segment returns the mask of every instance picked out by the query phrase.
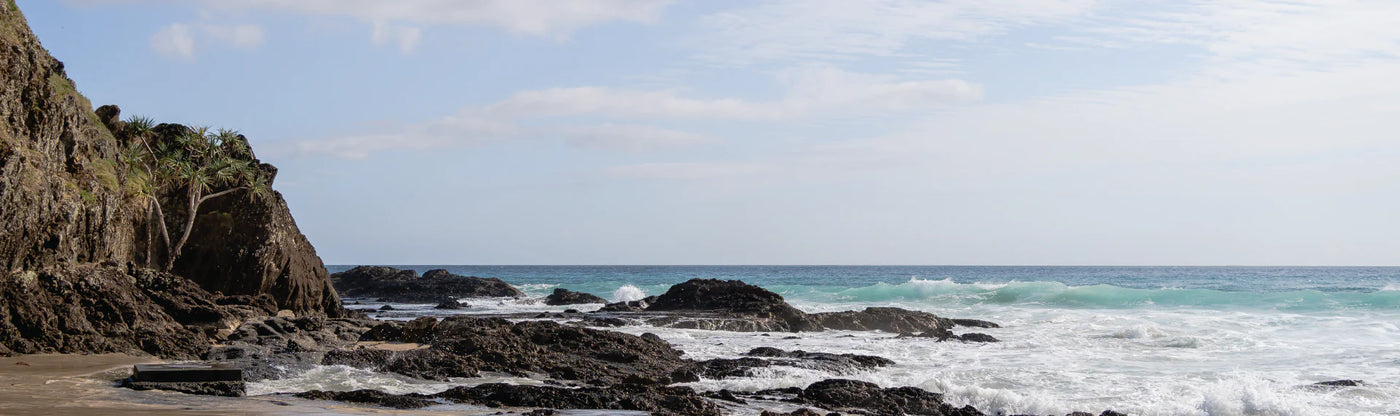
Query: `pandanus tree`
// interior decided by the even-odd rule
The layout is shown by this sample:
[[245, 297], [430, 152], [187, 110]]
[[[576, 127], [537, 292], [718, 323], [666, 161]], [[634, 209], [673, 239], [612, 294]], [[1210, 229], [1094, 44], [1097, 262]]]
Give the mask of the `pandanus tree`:
[[[247, 142], [235, 131], [223, 129], [215, 130], [205, 127], [185, 128], [179, 133], [153, 143], [155, 134], [150, 119], [134, 117], [126, 122], [133, 138], [125, 155], [129, 164], [138, 167], [129, 178], [129, 188], [132, 193], [146, 200], [167, 252], [162, 266], [164, 270], [171, 270], [193, 231], [200, 206], [209, 200], [246, 190], [251, 198], [264, 198], [271, 194], [266, 175], [253, 163]], [[163, 197], [169, 204], [183, 204], [185, 216], [176, 229], [179, 238], [172, 241], [165, 210], [161, 205]]]

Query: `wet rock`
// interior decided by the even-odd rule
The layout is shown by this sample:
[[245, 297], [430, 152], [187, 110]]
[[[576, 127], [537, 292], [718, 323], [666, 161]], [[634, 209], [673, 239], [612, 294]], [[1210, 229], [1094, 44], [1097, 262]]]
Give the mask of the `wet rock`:
[[378, 406], [399, 409], [417, 409], [439, 404], [429, 396], [415, 394], [395, 395], [376, 390], [359, 390], [344, 392], [332, 392], [316, 390], [293, 394], [297, 397], [312, 400], [331, 400], [357, 404]]
[[968, 342], [991, 343], [1000, 342], [1000, 340], [990, 335], [978, 333], [967, 333], [957, 337], [960, 341]]
[[[385, 341], [428, 343], [428, 348], [409, 351], [388, 351], [364, 349], [334, 351], [326, 354], [324, 365], [340, 364], [391, 372], [427, 379], [442, 380], [448, 377], [472, 377], [482, 371], [501, 372], [524, 376], [533, 373], [542, 373], [559, 380], [569, 380], [596, 385], [613, 385], [628, 379], [647, 380], [663, 384], [688, 380], [677, 380], [672, 373], [689, 365], [682, 355], [667, 343], [627, 334], [559, 324], [551, 321], [530, 321], [515, 323], [502, 319], [456, 316], [437, 321], [424, 317], [400, 326], [400, 338], [386, 338]], [[392, 335], [392, 330], [374, 329], [375, 334]]]
[[1319, 382], [1302, 386], [1299, 386], [1304, 389], [1316, 391], [1328, 391], [1337, 390], [1349, 387], [1354, 387], [1363, 386], [1365, 383], [1361, 380], [1344, 379], [1340, 380], [1335, 380]]
[[752, 350], [744, 357], [731, 359], [727, 358], [713, 359], [695, 363], [694, 371], [704, 378], [715, 379], [753, 376], [752, 369], [774, 366], [785, 366], [816, 370], [838, 374], [849, 374], [895, 364], [892, 360], [880, 357], [851, 354], [811, 353], [803, 351], [785, 351], [770, 347], [760, 347]]
[[786, 413], [782, 413], [771, 411], [763, 411], [760, 416], [822, 416], [822, 414], [809, 408], [801, 408], [794, 411]]
[[659, 296], [656, 301], [647, 307], [646, 311], [699, 311], [718, 312], [771, 321], [786, 332], [792, 332], [819, 329], [803, 312], [786, 303], [781, 296], [765, 289], [736, 280], [700, 279], [693, 279], [686, 282], [672, 286], [667, 292]]
[[597, 310], [596, 312], [640, 312], [646, 310], [655, 297], [649, 297], [645, 299], [633, 301], [610, 303]]
[[961, 319], [955, 318], [950, 320], [953, 325], [960, 326], [982, 328], [1000, 328], [1000, 325], [992, 322], [974, 319]]
[[889, 307], [871, 307], [861, 311], [835, 312], [812, 314], [810, 318], [823, 328], [838, 330], [866, 331], [877, 330], [901, 334], [945, 331], [953, 325], [952, 321], [927, 312], [913, 311]]
[[377, 310], [384, 311], [392, 311], [397, 309], [392, 306], [393, 305], [387, 305], [387, 304], [382, 306]]
[[309, 368], [320, 363], [328, 350], [348, 347], [362, 338], [377, 322], [364, 319], [306, 317], [294, 318], [272, 317], [247, 321], [232, 332], [224, 344], [210, 348], [203, 358], [208, 361], [231, 364], [244, 369], [244, 381], [255, 381], [280, 378]]
[[871, 414], [882, 415], [902, 415], [906, 414], [925, 415], [955, 415], [962, 416], [983, 415], [971, 406], [959, 408], [943, 403], [942, 395], [911, 387], [883, 388], [868, 382], [838, 379], [830, 379], [814, 383], [803, 390], [799, 397], [804, 402], [821, 407], [834, 410], [863, 410]]
[[663, 387], [640, 385], [622, 385], [611, 388], [588, 387], [575, 389], [546, 386], [524, 386], [493, 383], [470, 387], [454, 387], [435, 396], [455, 402], [493, 407], [542, 407], [558, 409], [587, 409], [643, 411], [664, 414], [706, 416], [721, 414], [718, 407], [688, 387]]
[[433, 308], [435, 309], [442, 310], [459, 310], [464, 308], [465, 306], [460, 302], [456, 299], [445, 299]]
[[552, 306], [583, 304], [604, 304], [608, 302], [604, 299], [592, 294], [571, 291], [563, 288], [556, 288], [551, 295], [547, 296], [545, 303]]
[[439, 302], [444, 296], [459, 298], [502, 297], [523, 297], [524, 293], [499, 279], [459, 276], [442, 269], [426, 271], [420, 278], [415, 271], [378, 266], [360, 266], [353, 269], [331, 275], [330, 279], [341, 296], [375, 298], [390, 302], [417, 303]]
[[1314, 383], [1311, 385], [1317, 386], [1340, 387], [1352, 387], [1361, 386], [1365, 384], [1363, 381], [1360, 380], [1345, 379], [1339, 380], [1327, 381]]
[[134, 390], [159, 390], [172, 391], [190, 394], [212, 396], [241, 397], [246, 394], [244, 381], [181, 382], [137, 382], [128, 380], [122, 383], [122, 387], [130, 388]]

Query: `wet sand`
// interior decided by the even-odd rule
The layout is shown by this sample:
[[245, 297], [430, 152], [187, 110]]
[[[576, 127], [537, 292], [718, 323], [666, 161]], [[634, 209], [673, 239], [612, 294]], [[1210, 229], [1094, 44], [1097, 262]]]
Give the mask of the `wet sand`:
[[453, 406], [408, 411], [352, 406], [336, 402], [304, 400], [285, 396], [266, 396], [238, 398], [199, 396], [163, 391], [137, 391], [115, 387], [116, 381], [128, 377], [134, 364], [163, 362], [157, 358], [114, 354], [42, 354], [0, 358], [0, 415], [102, 415], [135, 416], [192, 415], [337, 415], [464, 414], [463, 408]]

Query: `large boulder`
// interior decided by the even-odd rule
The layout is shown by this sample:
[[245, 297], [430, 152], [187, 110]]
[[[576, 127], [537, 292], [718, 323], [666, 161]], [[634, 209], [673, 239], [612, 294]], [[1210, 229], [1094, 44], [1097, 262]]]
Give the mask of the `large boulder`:
[[524, 293], [498, 278], [482, 278], [456, 275], [442, 269], [429, 270], [420, 277], [415, 271], [379, 266], [359, 266], [348, 271], [332, 274], [329, 279], [341, 296], [356, 298], [373, 298], [389, 302], [422, 303], [437, 303], [449, 298], [516, 297], [524, 297]]
[[[672, 286], [667, 292], [661, 295], [645, 309], [650, 312], [696, 311], [727, 314], [772, 321], [784, 327], [779, 329], [793, 331], [820, 330], [803, 312], [786, 303], [780, 295], [757, 286], [751, 285], [738, 280], [693, 279], [686, 282]], [[753, 330], [770, 330], [760, 327]]]

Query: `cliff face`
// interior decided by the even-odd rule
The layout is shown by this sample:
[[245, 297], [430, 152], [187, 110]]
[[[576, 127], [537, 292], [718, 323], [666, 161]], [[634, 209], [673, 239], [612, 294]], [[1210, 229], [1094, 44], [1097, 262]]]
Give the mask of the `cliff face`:
[[[143, 178], [122, 152], [133, 136], [124, 130], [116, 107], [104, 107], [101, 118], [66, 75], [62, 63], [50, 56], [27, 26], [26, 20], [11, 0], [0, 0], [0, 289], [43, 288], [32, 284], [33, 271], [62, 270], [63, 280], [85, 281], [81, 275], [89, 264], [124, 265], [127, 277], [138, 275], [143, 268], [160, 268], [167, 248], [158, 236], [153, 204], [139, 192]], [[236, 193], [211, 200], [201, 207], [190, 240], [172, 272], [197, 283], [201, 290], [229, 295], [270, 296], [277, 306], [304, 314], [339, 314], [342, 309], [319, 256], [298, 229], [280, 193], [258, 200]], [[16, 338], [56, 339], [39, 332], [63, 330], [34, 323], [32, 313], [43, 308], [19, 304], [53, 297], [0, 294], [0, 341], [13, 347]], [[164, 203], [172, 235], [187, 213]], [[78, 285], [71, 291], [46, 293], [80, 297], [100, 295], [81, 291], [98, 286]], [[25, 346], [26, 351], [54, 350], [57, 344]], [[6, 328], [27, 327], [30, 334], [6, 333]], [[269, 175], [276, 175], [273, 166], [261, 165]], [[132, 289], [121, 285], [108, 288], [117, 291]]]
[[22, 16], [10, 1], [0, 3], [0, 69], [0, 161], [0, 257], [0, 265], [10, 270], [36, 268], [48, 264], [110, 260], [125, 261], [132, 259], [135, 223], [142, 217], [123, 196], [121, 172], [124, 167], [119, 159], [116, 141], [97, 119], [88, 101], [77, 92], [72, 81], [65, 76], [62, 63], [48, 55], [29, 30]]

